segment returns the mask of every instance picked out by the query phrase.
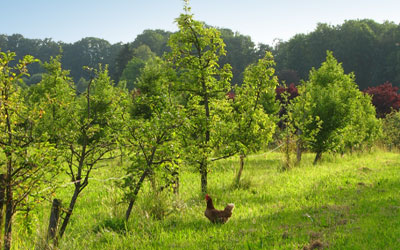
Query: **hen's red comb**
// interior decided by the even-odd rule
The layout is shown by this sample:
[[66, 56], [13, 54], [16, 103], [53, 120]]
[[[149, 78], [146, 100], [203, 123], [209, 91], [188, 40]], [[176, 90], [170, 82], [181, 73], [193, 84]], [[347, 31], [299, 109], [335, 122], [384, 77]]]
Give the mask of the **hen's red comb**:
[[205, 197], [206, 200], [210, 199], [209, 195], [207, 193]]

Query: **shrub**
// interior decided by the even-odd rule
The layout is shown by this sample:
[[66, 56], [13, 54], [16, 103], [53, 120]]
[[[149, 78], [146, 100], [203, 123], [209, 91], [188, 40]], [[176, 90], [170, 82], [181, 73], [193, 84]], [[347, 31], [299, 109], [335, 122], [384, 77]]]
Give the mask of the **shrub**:
[[394, 148], [392, 147], [399, 148], [400, 146], [400, 112], [398, 111], [392, 111], [391, 113], [387, 114], [385, 119], [383, 121], [383, 134], [384, 144], [390, 148]]
[[372, 96], [372, 103], [376, 109], [377, 117], [384, 118], [388, 114], [392, 112], [392, 110], [399, 110], [400, 106], [400, 94], [398, 93], [399, 87], [393, 87], [391, 83], [385, 81], [385, 83], [375, 87], [370, 87], [363, 92], [367, 93]]
[[309, 80], [302, 83], [299, 88], [299, 97], [295, 98], [292, 102], [294, 109], [294, 116], [295, 124], [302, 132], [301, 137], [311, 151], [316, 153], [315, 164], [321, 157], [322, 153], [327, 152], [336, 152], [357, 147], [365, 143], [372, 144], [379, 134], [380, 128], [379, 120], [376, 119], [376, 114], [369, 97], [360, 92], [355, 81], [355, 77], [353, 73], [345, 74], [341, 64], [333, 56], [332, 52], [327, 51], [327, 60], [322, 63], [321, 67], [317, 70], [313, 68], [310, 72]]

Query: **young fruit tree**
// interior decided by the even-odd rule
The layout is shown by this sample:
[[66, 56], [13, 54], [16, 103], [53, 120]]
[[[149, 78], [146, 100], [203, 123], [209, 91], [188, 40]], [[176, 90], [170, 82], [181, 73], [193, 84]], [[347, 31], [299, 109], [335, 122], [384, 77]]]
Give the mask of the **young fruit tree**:
[[240, 167], [236, 179], [236, 185], [239, 184], [244, 165], [244, 160], [247, 154], [256, 152], [271, 141], [276, 126], [272, 114], [268, 114], [268, 109], [275, 104], [275, 88], [278, 84], [278, 78], [274, 75], [275, 71], [273, 67], [275, 64], [271, 53], [268, 52], [265, 56], [256, 63], [249, 66], [245, 69], [244, 76], [244, 81], [242, 85], [235, 88], [235, 96], [231, 99], [232, 111], [232, 122], [229, 127], [228, 133], [223, 137], [229, 140], [221, 146], [233, 143], [233, 152], [237, 152], [240, 156]]
[[280, 132], [278, 134], [283, 143], [283, 150], [285, 157], [285, 163], [283, 166], [283, 170], [288, 170], [291, 166], [292, 162], [291, 157], [291, 153], [293, 146], [293, 141], [296, 141], [297, 155], [297, 163], [299, 163], [301, 159], [302, 153], [302, 144], [300, 139], [296, 134], [302, 133], [294, 125], [292, 108], [291, 101], [298, 96], [298, 90], [296, 86], [292, 83], [288, 86], [284, 83], [276, 88], [276, 100], [280, 105], [278, 114], [279, 118], [278, 125]]
[[32, 63], [37, 61], [31, 56], [26, 56], [14, 66], [10, 66], [15, 57], [15, 53], [9, 52], [0, 52], [0, 131], [0, 163], [2, 167], [2, 173], [5, 177], [0, 186], [5, 189], [4, 200], [1, 201], [1, 208], [0, 223], [2, 224], [2, 214], [3, 204], [6, 205], [4, 231], [4, 249], [11, 249], [13, 221], [13, 217], [16, 212], [24, 207], [26, 211], [30, 210], [32, 203], [41, 197], [39, 193], [43, 188], [43, 182], [49, 181], [52, 176], [54, 151], [54, 147], [50, 144], [46, 142], [46, 135], [41, 135], [34, 132], [37, 122], [42, 118], [40, 111], [31, 106], [26, 104], [23, 91], [19, 86], [22, 77], [28, 75], [27, 66]]
[[345, 74], [341, 65], [333, 56], [332, 52], [328, 51], [326, 61], [322, 63], [321, 67], [317, 70], [313, 68], [310, 72], [308, 82], [303, 82], [299, 89], [300, 96], [295, 99], [293, 103], [294, 117], [296, 125], [302, 132], [301, 137], [311, 151], [316, 153], [314, 165], [320, 160], [323, 153], [331, 151], [335, 152], [344, 150], [347, 147], [355, 146], [364, 142], [374, 140], [379, 133], [380, 124], [375, 117], [375, 111], [370, 101], [370, 98], [362, 93], [355, 82], [355, 77], [353, 73]]
[[33, 91], [34, 95], [33, 99], [40, 105], [42, 113], [45, 118], [42, 124], [44, 131], [46, 130], [50, 140], [57, 146], [58, 156], [65, 164], [65, 170], [74, 186], [74, 190], [72, 195], [64, 218], [57, 237], [62, 237], [68, 224], [78, 198], [82, 191], [88, 186], [90, 175], [98, 162], [109, 157], [115, 147], [117, 134], [112, 133], [115, 127], [120, 125], [118, 118], [119, 106], [119, 99], [113, 86], [108, 76], [107, 70], [90, 70], [91, 77], [86, 90], [83, 94], [78, 94], [72, 87], [74, 85], [67, 72], [61, 69], [60, 58], [56, 58], [46, 65], [48, 72], [43, 79]]
[[73, 104], [71, 102], [70, 116], [71, 122], [64, 128], [71, 133], [62, 140], [64, 156], [68, 166], [67, 173], [71, 178], [71, 181], [74, 185], [74, 191], [70, 200], [68, 209], [59, 232], [60, 239], [65, 231], [79, 195], [89, 184], [89, 176], [99, 161], [112, 157], [111, 154], [116, 145], [117, 134], [113, 133], [114, 128], [120, 126], [120, 122], [118, 118], [119, 107], [118, 103], [119, 99], [108, 75], [108, 71], [100, 69], [91, 71], [92, 75], [87, 88], [83, 95], [75, 96]]
[[150, 180], [153, 192], [157, 194], [163, 189], [171, 186], [176, 189], [178, 174], [178, 165], [180, 150], [179, 140], [177, 140], [177, 132], [181, 127], [183, 122], [181, 109], [174, 98], [171, 94], [169, 80], [175, 72], [165, 66], [165, 62], [160, 59], [155, 59], [148, 62], [135, 84], [137, 88], [126, 95], [125, 106], [122, 119], [125, 125], [123, 130], [124, 136], [124, 144], [128, 147], [130, 152], [131, 164], [126, 167], [127, 174], [124, 180], [122, 187], [126, 190], [125, 194], [129, 202], [128, 208], [126, 212], [126, 220], [128, 220], [137, 197], [145, 179]]
[[222, 119], [223, 115], [228, 111], [229, 105], [226, 95], [230, 90], [230, 79], [232, 78], [231, 67], [227, 64], [222, 67], [218, 64], [220, 57], [226, 53], [224, 44], [220, 36], [220, 32], [213, 28], [206, 27], [204, 23], [194, 20], [189, 7], [185, 6], [186, 13], [181, 15], [176, 19], [179, 29], [175, 34], [171, 35], [169, 42], [171, 52], [167, 55], [167, 59], [171, 66], [175, 69], [177, 76], [171, 84], [173, 89], [177, 96], [181, 97], [188, 123], [184, 128], [183, 135], [183, 142], [185, 151], [182, 157], [191, 165], [197, 165], [201, 176], [201, 192], [207, 193], [207, 174], [209, 169], [210, 158], [215, 154], [214, 150], [222, 139], [218, 136], [220, 131], [226, 125]]

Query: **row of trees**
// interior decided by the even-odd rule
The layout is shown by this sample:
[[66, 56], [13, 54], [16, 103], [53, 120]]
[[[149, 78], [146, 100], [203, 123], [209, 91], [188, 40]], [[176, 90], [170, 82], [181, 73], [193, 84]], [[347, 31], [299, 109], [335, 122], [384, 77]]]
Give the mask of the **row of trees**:
[[388, 81], [392, 83], [396, 86], [400, 85], [400, 39], [400, 24], [396, 24], [391, 22], [378, 23], [372, 20], [367, 19], [365, 20], [349, 20], [340, 25], [330, 25], [322, 23], [318, 24], [315, 30], [307, 34], [297, 34], [288, 41], [278, 43], [274, 53], [277, 63], [277, 69], [282, 76], [282, 79], [286, 79], [288, 83], [298, 83], [300, 79], [306, 79], [310, 68], [319, 66], [324, 60], [326, 50], [333, 51], [338, 60], [343, 62], [343, 67], [346, 73], [354, 72], [360, 89], [375, 86]]
[[[300, 79], [306, 79], [310, 68], [319, 66], [324, 60], [326, 51], [329, 50], [334, 52], [339, 61], [343, 62], [343, 67], [346, 73], [354, 72], [360, 89], [365, 89], [389, 81], [395, 86], [400, 86], [400, 70], [399, 66], [400, 44], [400, 38], [399, 25], [390, 22], [378, 23], [372, 20], [351, 20], [335, 26], [320, 23], [313, 32], [306, 34], [297, 34], [288, 41], [280, 41], [274, 47], [264, 44], [255, 44], [249, 37], [228, 29], [218, 29], [225, 44], [227, 53], [219, 58], [219, 63], [223, 65], [229, 63], [232, 68], [232, 84], [242, 84], [245, 68], [263, 57], [266, 51], [270, 51], [274, 55], [277, 65], [277, 74], [281, 82], [300, 84]], [[169, 51], [168, 40], [172, 33], [164, 30], [144, 30], [133, 42], [124, 44], [120, 43], [112, 44], [102, 39], [90, 37], [85, 38], [72, 44], [52, 41], [51, 39], [28, 39], [19, 34], [9, 35], [0, 35], [0, 47], [5, 51], [9, 50], [17, 53], [17, 60], [28, 54], [43, 61], [48, 61], [51, 56], [56, 57], [62, 48], [62, 63], [65, 69], [70, 70], [71, 75], [82, 92], [87, 85], [88, 75], [82, 70], [83, 66], [95, 67], [100, 63], [104, 65], [108, 64], [111, 78], [117, 83], [121, 78], [128, 81], [128, 87], [133, 88], [132, 84], [139, 75], [140, 70], [148, 58], [154, 56], [160, 56]], [[32, 76], [24, 81], [29, 85], [40, 81], [40, 75], [45, 71], [38, 63], [29, 67]]]
[[[4, 51], [12, 51], [16, 53], [16, 61], [20, 60], [26, 55], [31, 55], [42, 61], [49, 61], [50, 57], [54, 57], [62, 53], [62, 62], [65, 68], [70, 70], [70, 74], [77, 83], [82, 78], [88, 79], [88, 75], [83, 69], [84, 66], [95, 67], [100, 63], [104, 65], [110, 65], [111, 75], [115, 70], [115, 60], [122, 47], [122, 43], [110, 44], [107, 40], [91, 37], [84, 38], [72, 44], [60, 42], [56, 42], [51, 39], [28, 39], [19, 34], [9, 35], [0, 35], [0, 47]], [[46, 71], [40, 64], [33, 64], [28, 67], [31, 77], [24, 80], [28, 85], [38, 83], [41, 78], [41, 73]]]
[[[154, 56], [161, 56], [170, 50], [167, 44], [168, 40], [172, 33], [164, 30], [144, 30], [143, 33], [139, 34], [134, 41], [126, 44], [119, 43], [111, 44], [107, 40], [91, 37], [84, 38], [72, 44], [61, 42], [56, 42], [50, 39], [28, 39], [19, 34], [9, 35], [0, 35], [0, 47], [5, 51], [14, 51], [17, 55], [16, 60], [20, 60], [26, 55], [32, 55], [36, 58], [42, 61], [48, 61], [52, 55], [54, 57], [60, 54], [61, 49], [62, 56], [61, 60], [64, 68], [70, 70], [70, 74], [76, 83], [86, 86], [88, 78], [88, 74], [83, 70], [83, 66], [96, 67], [99, 63], [103, 65], [109, 65], [109, 73], [111, 78], [117, 82], [122, 78], [128, 82], [133, 83], [139, 75], [139, 70], [144, 66], [143, 62]], [[271, 48], [266, 45], [259, 45], [258, 47], [252, 42], [250, 37], [235, 33], [229, 29], [220, 29], [221, 35], [225, 42], [228, 53], [220, 58], [220, 63], [223, 64], [229, 63], [232, 67], [233, 75], [233, 82], [236, 84], [241, 84], [243, 79], [243, 74], [245, 67], [263, 57], [265, 52]], [[24, 79], [27, 85], [35, 84], [39, 82], [41, 78], [41, 74], [46, 70], [38, 64], [28, 66], [32, 77]]]
[[[88, 75], [87, 86], [82, 94], [75, 90], [75, 84], [68, 71], [62, 69], [62, 57], [56, 57], [41, 66], [47, 70], [39, 83], [28, 88], [21, 87], [20, 81], [27, 73], [27, 66], [35, 62], [32, 56], [27, 56], [18, 63], [14, 64], [15, 53], [0, 53], [0, 113], [1, 117], [0, 160], [5, 175], [6, 205], [4, 248], [11, 249], [12, 215], [46, 195], [43, 190], [53, 191], [55, 175], [62, 173], [67, 175], [74, 186], [57, 238], [63, 236], [80, 195], [89, 184], [90, 177], [100, 161], [121, 156], [129, 160], [129, 164], [124, 166], [125, 176], [121, 185], [128, 203], [126, 214], [127, 221], [143, 184], [147, 179], [155, 193], [172, 187], [175, 192], [179, 191], [179, 172], [185, 166], [196, 166], [200, 176], [201, 192], [207, 192], [207, 180], [212, 162], [236, 155], [240, 155], [241, 163], [237, 178], [239, 183], [246, 155], [259, 150], [270, 142], [277, 127], [279, 105], [274, 98], [278, 80], [274, 68], [275, 64], [271, 53], [266, 53], [264, 57], [246, 68], [243, 75], [243, 83], [234, 87], [234, 95], [228, 95], [232, 90], [232, 67], [228, 64], [221, 64], [221, 58], [226, 55], [225, 44], [220, 31], [194, 19], [186, 2], [185, 12], [176, 19], [179, 31], [171, 35], [168, 41], [169, 52], [161, 58], [153, 55], [145, 60], [132, 90], [127, 89], [127, 81], [122, 80], [116, 84], [111, 80], [109, 70], [100, 66], [96, 69], [84, 67]], [[286, 111], [282, 128], [288, 130], [288, 136], [296, 138], [304, 148], [316, 153], [316, 163], [324, 152], [340, 152], [371, 144], [380, 133], [380, 122], [375, 117], [375, 110], [369, 97], [358, 90], [353, 74], [347, 74], [329, 51], [326, 60], [318, 70], [312, 68], [308, 80], [299, 87], [299, 96], [282, 102]]]
[[[2, 166], [5, 166], [6, 212], [4, 248], [11, 249], [12, 216], [18, 211], [32, 205], [34, 198], [40, 199], [47, 196], [42, 190], [53, 191], [54, 175], [62, 172], [69, 176], [74, 188], [58, 233], [58, 239], [63, 236], [81, 192], [88, 186], [90, 176], [99, 161], [116, 157], [119, 148], [130, 160], [131, 164], [125, 167], [126, 175], [122, 185], [129, 203], [126, 214], [127, 220], [144, 180], [149, 179], [155, 191], [173, 185], [177, 188], [179, 181], [179, 168], [185, 165], [197, 164], [201, 177], [201, 191], [207, 192], [207, 177], [210, 162], [240, 153], [244, 155], [270, 140], [274, 126], [269, 115], [263, 112], [262, 98], [265, 93], [273, 93], [278, 80], [274, 76], [272, 56], [268, 55], [246, 71], [246, 80], [235, 103], [225, 95], [231, 90], [232, 73], [230, 65], [219, 66], [219, 58], [227, 52], [219, 31], [193, 19], [187, 7], [187, 12], [176, 19], [180, 30], [169, 39], [170, 52], [162, 59], [155, 56], [149, 57], [142, 69], [133, 91], [126, 88], [126, 81], [122, 81], [116, 86], [110, 78], [107, 68], [94, 69], [89, 67], [84, 69], [89, 76], [84, 93], [76, 91], [74, 82], [67, 71], [61, 68], [62, 57], [51, 58], [49, 63], [41, 64], [46, 70], [40, 82], [27, 88], [21, 84], [22, 77], [28, 76], [27, 67], [37, 60], [28, 55], [15, 64], [15, 52], [1, 52], [1, 95], [0, 105], [2, 118], [0, 124], [2, 131], [1, 152]], [[247, 128], [251, 128], [255, 142], [241, 134]], [[265, 142], [256, 133], [268, 131]], [[236, 121], [241, 122], [237, 127], [229, 126]], [[238, 111], [235, 116], [231, 116], [233, 109]], [[251, 103], [251, 112], [246, 111]], [[256, 129], [262, 125], [264, 130]], [[233, 134], [241, 135], [237, 139]]]

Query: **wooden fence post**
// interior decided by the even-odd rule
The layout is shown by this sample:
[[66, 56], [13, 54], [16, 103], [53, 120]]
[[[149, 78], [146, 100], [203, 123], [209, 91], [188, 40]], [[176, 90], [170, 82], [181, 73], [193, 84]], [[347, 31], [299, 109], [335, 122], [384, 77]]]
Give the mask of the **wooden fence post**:
[[61, 209], [61, 200], [57, 199], [54, 199], [52, 205], [51, 211], [49, 224], [48, 231], [47, 239], [48, 241], [53, 240], [55, 239], [57, 234], [59, 221]]
[[245, 155], [241, 154], [240, 155], [240, 167], [237, 174], [236, 179], [236, 184], [237, 188], [239, 186], [242, 173], [244, 167], [244, 163]]

